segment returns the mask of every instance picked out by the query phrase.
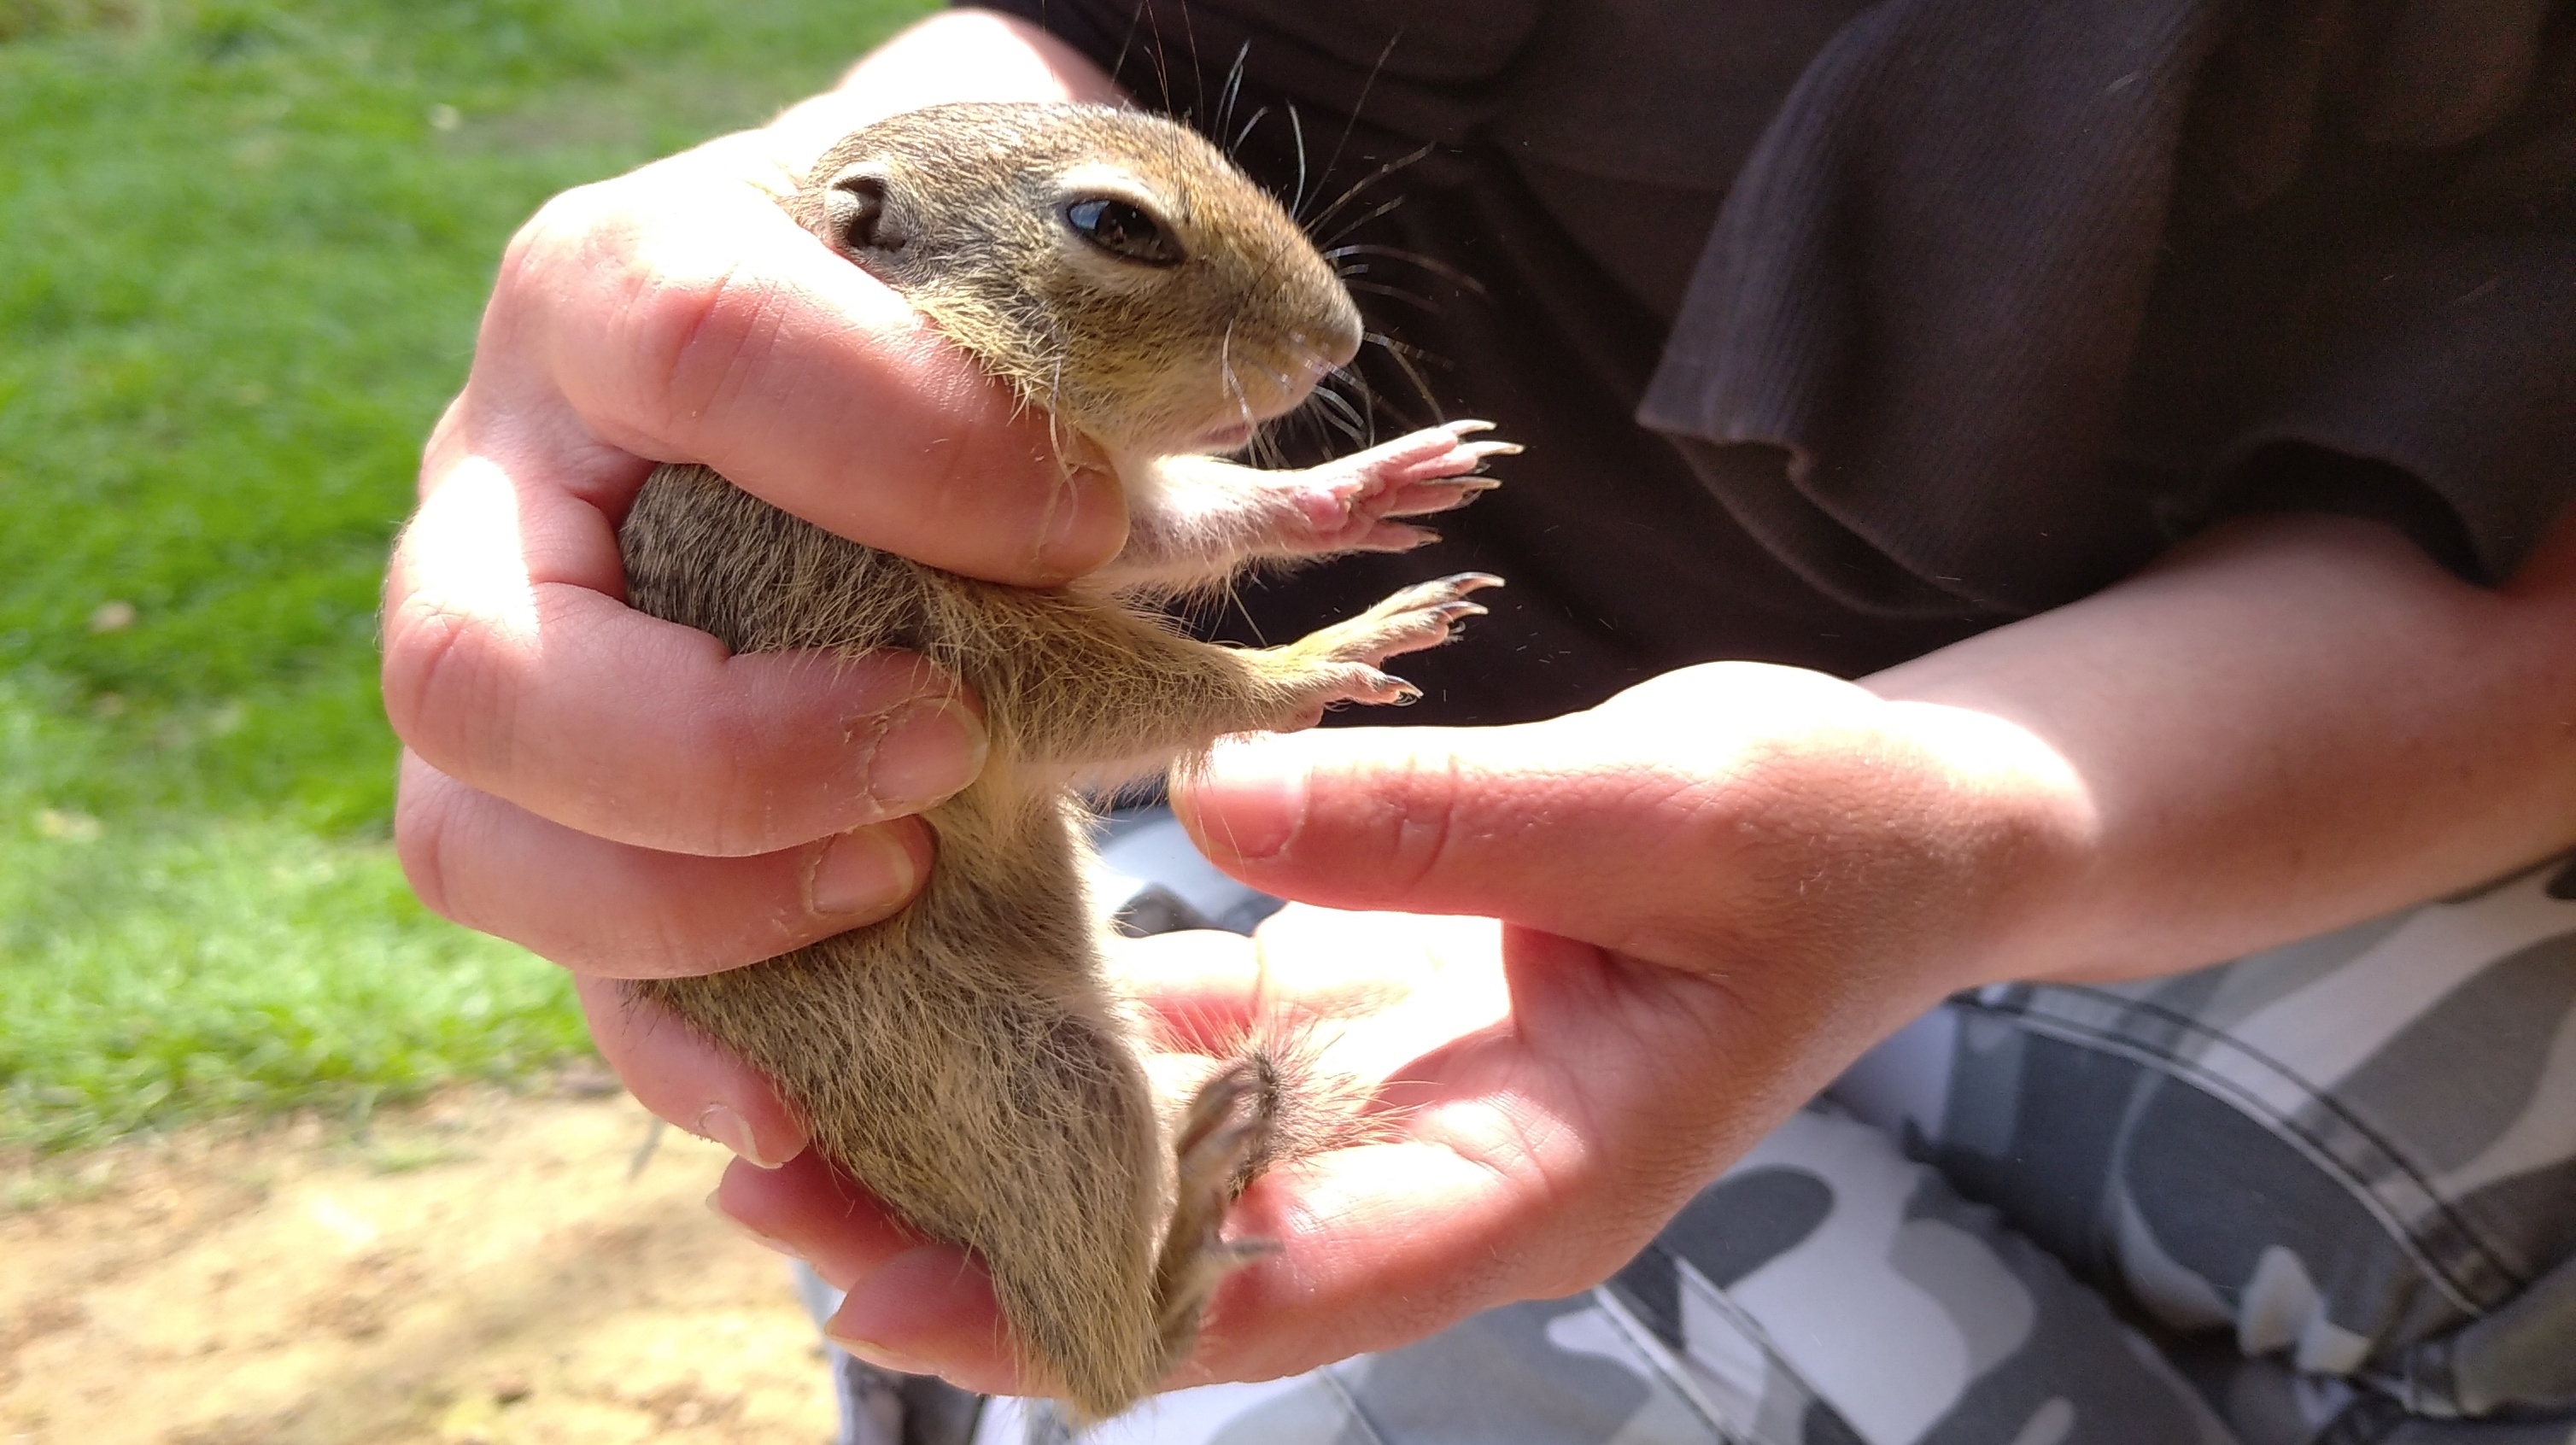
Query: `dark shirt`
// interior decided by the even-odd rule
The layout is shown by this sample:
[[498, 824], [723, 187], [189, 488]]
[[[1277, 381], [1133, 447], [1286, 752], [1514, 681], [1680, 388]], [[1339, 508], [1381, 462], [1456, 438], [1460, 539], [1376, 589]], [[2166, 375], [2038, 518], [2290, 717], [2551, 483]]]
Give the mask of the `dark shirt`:
[[1486, 415], [1532, 446], [1435, 554], [1340, 564], [1250, 595], [1262, 633], [1309, 625], [1431, 567], [1484, 566], [1512, 578], [1516, 609], [1409, 670], [1450, 689], [1446, 717], [1537, 716], [1685, 661], [1749, 655], [1855, 674], [2099, 589], [2215, 519], [2250, 510], [2327, 509], [2384, 517], [2471, 580], [2506, 577], [2576, 492], [2576, 19], [2531, 0], [2429, 0], [2372, 7], [2207, 0], [1750, 0], [1716, 6], [1685, 0], [1003, 0], [1113, 69], [1142, 101], [1199, 123], [1301, 208], [1390, 343], [1364, 366], [1379, 432], [1439, 415]]

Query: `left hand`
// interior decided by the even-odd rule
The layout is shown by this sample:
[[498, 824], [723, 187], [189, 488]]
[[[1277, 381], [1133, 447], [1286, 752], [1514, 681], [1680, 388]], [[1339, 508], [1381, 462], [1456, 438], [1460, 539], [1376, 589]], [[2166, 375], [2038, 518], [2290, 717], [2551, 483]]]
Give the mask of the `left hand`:
[[[1374, 976], [1421, 1005], [1363, 1017], [1400, 1139], [1311, 1159], [1255, 1183], [1234, 1224], [1284, 1246], [1229, 1282], [1199, 1355], [1177, 1380], [1263, 1377], [1418, 1338], [1486, 1304], [1563, 1293], [1608, 1275], [1686, 1198], [1874, 1041], [1952, 990], [2002, 978], [2119, 979], [2174, 972], [2309, 936], [2488, 879], [2576, 844], [2576, 513], [2498, 590], [2461, 584], [2384, 526], [2340, 517], [2257, 518], [2220, 529], [2095, 597], [1969, 639], [1854, 686], [1795, 669], [1720, 663], [1670, 673], [1584, 714], [1510, 729], [1338, 731], [1231, 744], [1180, 801], [1204, 848], [1231, 872], [1271, 892], [1337, 908], [1483, 916], [1499, 925], [1282, 915], [1256, 943], [1181, 935], [1135, 985], [1165, 1015], [1239, 1007]], [[736, 1167], [718, 1202], [855, 1289], [837, 1329], [981, 1389], [1011, 1387], [998, 1321], [969, 1260], [905, 1236], [858, 1191], [806, 1160], [768, 1177]]]
[[[1325, 1064], [1370, 1081], [1387, 1112], [1383, 1137], [1277, 1169], [1253, 1184], [1229, 1229], [1282, 1245], [1228, 1282], [1184, 1379], [1266, 1378], [1418, 1338], [1487, 1306], [1572, 1292], [1612, 1273], [1693, 1193], [1870, 1045], [1995, 962], [1994, 943], [2078, 853], [2084, 800], [2049, 750], [2016, 728], [1960, 709], [1884, 701], [1855, 686], [1787, 668], [1720, 663], [1667, 675], [1585, 714], [1508, 729], [1343, 730], [1230, 743], [1180, 804], [1205, 850], [1256, 887], [1360, 913], [1290, 908], [1248, 942], [1206, 933], [1151, 940], [1129, 954], [1130, 981], [1181, 1050], [1208, 1021], [1286, 1008], [1340, 1018]], [[977, 1268], [956, 1248], [906, 1236], [854, 1185], [807, 1158], [774, 1173], [734, 1166], [718, 1193], [719, 1208], [853, 1290], [832, 1332], [878, 1362], [997, 1392], [1015, 1385], [1000, 1326]]]

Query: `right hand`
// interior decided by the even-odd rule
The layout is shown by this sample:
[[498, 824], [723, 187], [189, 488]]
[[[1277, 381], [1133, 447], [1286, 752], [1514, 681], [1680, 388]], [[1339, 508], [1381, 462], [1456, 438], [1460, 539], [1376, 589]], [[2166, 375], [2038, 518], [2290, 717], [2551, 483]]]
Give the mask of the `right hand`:
[[657, 461], [703, 461], [754, 494], [841, 535], [951, 570], [1009, 583], [1044, 586], [1096, 567], [1119, 549], [1125, 521], [1114, 479], [1059, 466], [1042, 415], [1027, 412], [884, 287], [791, 222], [776, 203], [812, 148], [811, 104], [801, 123], [746, 133], [555, 198], [512, 241], [483, 322], [469, 379], [426, 445], [418, 509], [393, 553], [383, 614], [384, 702], [405, 747], [394, 833], [407, 876], [434, 912], [522, 944], [576, 971], [603, 1051], [647, 1106], [764, 1164], [793, 1155], [804, 1138], [761, 1079], [688, 1033], [635, 1018], [611, 979], [737, 967], [888, 915], [906, 903], [930, 864], [930, 834], [909, 816], [965, 786], [983, 761], [983, 726], [959, 684], [913, 657], [731, 656], [713, 637], [628, 610], [614, 529]]

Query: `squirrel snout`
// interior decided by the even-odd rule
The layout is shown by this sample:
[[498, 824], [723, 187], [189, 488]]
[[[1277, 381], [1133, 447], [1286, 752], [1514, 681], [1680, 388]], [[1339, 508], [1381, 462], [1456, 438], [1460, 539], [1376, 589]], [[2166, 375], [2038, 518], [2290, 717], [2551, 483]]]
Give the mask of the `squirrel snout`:
[[1274, 375], [1281, 393], [1266, 405], [1255, 404], [1259, 419], [1265, 421], [1297, 409], [1324, 379], [1354, 361], [1364, 338], [1357, 310], [1345, 296], [1335, 298], [1339, 303], [1290, 333], [1290, 356]]
[[1226, 407], [1230, 413], [1218, 432], [1200, 440], [1230, 447], [1248, 439], [1251, 428], [1297, 410], [1326, 378], [1353, 361], [1361, 345], [1361, 325], [1355, 308], [1344, 305], [1337, 314], [1332, 311], [1280, 332], [1264, 354], [1259, 350], [1244, 346], [1226, 359]]
[[1337, 304], [1330, 308], [1328, 320], [1313, 340], [1315, 352], [1311, 361], [1317, 378], [1349, 364], [1357, 356], [1364, 339], [1363, 325], [1357, 308], [1346, 291], [1334, 298]]

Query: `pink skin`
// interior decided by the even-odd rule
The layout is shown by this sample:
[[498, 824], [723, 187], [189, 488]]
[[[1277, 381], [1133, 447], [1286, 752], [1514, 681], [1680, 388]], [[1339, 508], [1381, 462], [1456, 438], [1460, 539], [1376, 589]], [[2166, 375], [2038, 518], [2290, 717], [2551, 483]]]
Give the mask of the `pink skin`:
[[1276, 549], [1282, 553], [1321, 555], [1354, 550], [1400, 552], [1438, 539], [1436, 532], [1392, 520], [1455, 510], [1498, 483], [1477, 473], [1489, 458], [1518, 454], [1523, 448], [1514, 442], [1467, 439], [1492, 428], [1490, 421], [1464, 420], [1437, 426], [1299, 472], [1295, 500], [1303, 533], [1282, 532]]
[[1302, 470], [1261, 470], [1209, 456], [1184, 454], [1141, 464], [1127, 549], [1097, 577], [1108, 583], [1194, 591], [1256, 559], [1303, 559], [1359, 551], [1402, 552], [1437, 539], [1433, 530], [1398, 520], [1456, 509], [1498, 484], [1478, 473], [1487, 460], [1520, 452], [1518, 444], [1472, 437], [1492, 428], [1486, 421], [1464, 420], [1427, 428], [1373, 448]]

